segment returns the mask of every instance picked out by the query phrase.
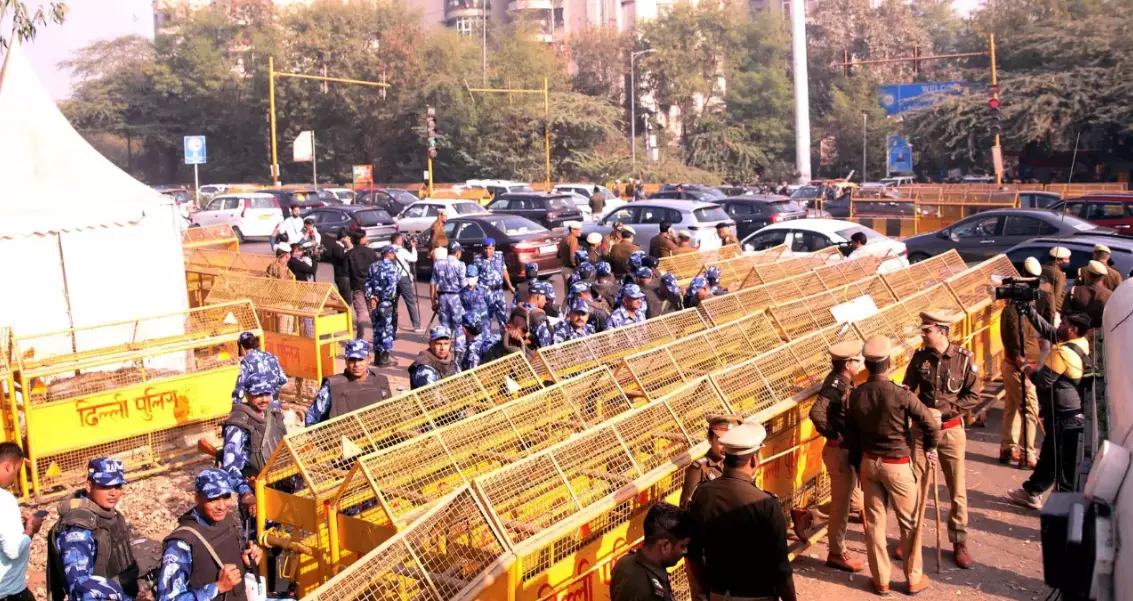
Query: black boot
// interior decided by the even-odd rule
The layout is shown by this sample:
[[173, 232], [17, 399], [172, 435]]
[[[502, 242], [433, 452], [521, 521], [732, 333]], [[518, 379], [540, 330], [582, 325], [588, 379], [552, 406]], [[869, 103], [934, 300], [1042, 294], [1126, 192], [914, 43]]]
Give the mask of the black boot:
[[381, 367], [392, 367], [397, 365], [396, 360], [392, 359], [388, 351], [382, 351], [379, 355], [378, 365]]

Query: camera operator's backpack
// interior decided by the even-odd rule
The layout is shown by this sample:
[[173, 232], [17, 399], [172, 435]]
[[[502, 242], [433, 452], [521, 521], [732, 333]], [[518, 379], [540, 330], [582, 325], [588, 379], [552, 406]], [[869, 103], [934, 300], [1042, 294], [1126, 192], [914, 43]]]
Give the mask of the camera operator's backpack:
[[1083, 371], [1081, 378], [1077, 381], [1077, 388], [1082, 402], [1093, 392], [1094, 382], [1097, 374], [1094, 368], [1094, 363], [1087, 353], [1074, 344], [1065, 344], [1064, 347], [1072, 350], [1082, 361]]

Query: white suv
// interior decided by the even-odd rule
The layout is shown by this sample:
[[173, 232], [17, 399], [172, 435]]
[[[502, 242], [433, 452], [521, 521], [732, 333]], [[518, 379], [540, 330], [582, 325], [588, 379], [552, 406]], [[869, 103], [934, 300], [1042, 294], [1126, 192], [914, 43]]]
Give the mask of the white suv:
[[452, 216], [487, 213], [487, 210], [478, 203], [470, 200], [450, 199], [435, 199], [420, 200], [409, 205], [395, 218], [399, 231], [406, 234], [414, 234], [429, 230], [432, 226], [441, 210], [449, 209], [453, 211]]
[[221, 194], [211, 199], [203, 209], [195, 213], [191, 219], [193, 226], [210, 226], [220, 224], [229, 224], [237, 237], [242, 243], [246, 237], [269, 237], [277, 226], [284, 218], [278, 201], [274, 195], [265, 193]]

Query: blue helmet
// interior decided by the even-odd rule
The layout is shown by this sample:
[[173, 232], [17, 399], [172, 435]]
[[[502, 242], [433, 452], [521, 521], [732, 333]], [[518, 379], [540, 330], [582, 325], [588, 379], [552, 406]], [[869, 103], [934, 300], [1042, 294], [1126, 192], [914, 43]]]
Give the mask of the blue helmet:
[[88, 463], [87, 470], [87, 479], [94, 484], [101, 486], [110, 487], [123, 485], [127, 483], [124, 474], [124, 463], [121, 459], [105, 457], [91, 459]]
[[599, 277], [603, 277], [608, 276], [612, 274], [612, 268], [609, 262], [604, 261], [600, 261], [596, 266], [596, 272]]
[[345, 342], [345, 359], [366, 359], [370, 352], [371, 348], [371, 343], [368, 341], [360, 339], [356, 339]]
[[592, 263], [586, 262], [581, 264], [580, 264], [576, 272], [576, 274], [579, 278], [584, 280], [589, 279], [594, 276], [595, 272], [595, 267]]
[[569, 307], [570, 312], [575, 313], [584, 313], [589, 314], [590, 310], [588, 305], [586, 301], [579, 298], [577, 298], [570, 302]]
[[468, 311], [462, 317], [461, 322], [462, 326], [466, 328], [479, 330], [482, 322], [482, 316], [474, 312]]
[[479, 268], [475, 265], [467, 265], [465, 269], [465, 276], [470, 278], [479, 276]]
[[643, 265], [643, 261], [646, 256], [646, 252], [638, 250], [631, 253], [628, 259], [628, 264], [631, 268], [635, 270], [639, 268]]
[[676, 297], [680, 297], [681, 295], [678, 281], [675, 275], [671, 273], [666, 273], [662, 275], [661, 280], [663, 286], [670, 294]]
[[640, 299], [644, 298], [644, 294], [639, 286], [635, 284], [627, 284], [622, 290], [622, 296], [634, 299]]
[[388, 245], [383, 247], [381, 251], [382, 255], [391, 253], [396, 254], [397, 250], [396, 246], [392, 245]]
[[212, 468], [204, 470], [197, 475], [194, 481], [194, 490], [209, 500], [232, 495], [235, 493], [228, 478], [228, 474], [220, 469]]
[[529, 286], [529, 295], [542, 295], [547, 296], [547, 291], [546, 286], [543, 282], [539, 281], [533, 281]]
[[245, 395], [252, 397], [274, 394], [275, 390], [274, 384], [271, 376], [261, 372], [254, 372], [248, 376], [245, 385]]
[[707, 279], [702, 276], [696, 276], [691, 279], [689, 286], [689, 290], [698, 290], [707, 286], [708, 284]]
[[719, 268], [715, 266], [709, 266], [705, 272], [705, 276], [709, 283], [715, 284], [718, 283], [721, 276], [721, 272]]
[[574, 259], [580, 263], [589, 261], [589, 253], [585, 250], [577, 250], [574, 254]]
[[452, 334], [449, 328], [444, 326], [436, 326], [429, 332], [429, 341], [431, 342], [442, 339], [452, 339]]
[[648, 279], [653, 277], [652, 269], [648, 267], [642, 266], [637, 269], [635, 273], [636, 277], [642, 279]]
[[496, 247], [496, 240], [491, 237], [486, 237], [483, 242], [483, 248], [492, 247]]
[[450, 253], [455, 253], [463, 250], [463, 246], [458, 242], [455, 241], [450, 244]]
[[590, 286], [585, 282], [578, 281], [572, 284], [569, 292], [569, 296], [577, 296], [582, 293], [590, 290]]
[[526, 277], [531, 278], [536, 277], [538, 274], [539, 268], [537, 264], [533, 262], [527, 262], [524, 266]]

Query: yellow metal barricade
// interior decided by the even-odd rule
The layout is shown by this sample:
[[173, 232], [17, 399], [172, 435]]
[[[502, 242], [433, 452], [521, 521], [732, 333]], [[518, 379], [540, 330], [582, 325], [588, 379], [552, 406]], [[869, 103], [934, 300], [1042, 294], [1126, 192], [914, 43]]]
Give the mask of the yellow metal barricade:
[[281, 366], [287, 376], [321, 382], [323, 378], [336, 373], [335, 360], [340, 352], [341, 343], [353, 339], [353, 326], [349, 304], [342, 297], [333, 283], [304, 282], [247, 276], [234, 273], [227, 273], [216, 277], [205, 301], [209, 305], [247, 298], [252, 302], [264, 331], [264, 345], [266, 350], [278, 358]]
[[288, 537], [315, 550], [315, 555], [299, 558], [297, 579], [301, 589], [307, 590], [330, 576], [339, 544], [332, 536], [328, 520], [332, 510], [331, 505], [356, 458], [387, 448], [493, 407], [519, 398], [542, 388], [539, 379], [522, 354], [514, 354], [426, 386], [285, 436], [256, 481], [260, 533], [265, 531], [265, 521], [277, 522]]
[[[186, 282], [190, 307], [195, 307], [203, 305], [215, 279], [219, 275], [230, 273], [249, 276], [266, 277], [268, 267], [275, 262], [273, 256], [261, 255], [203, 248], [185, 248], [184, 255]], [[295, 280], [288, 270], [289, 280]]]
[[[737, 245], [729, 245], [717, 249], [701, 250], [696, 252], [663, 257], [659, 261], [657, 269], [663, 273], [671, 273], [680, 280], [687, 280], [698, 274], [707, 266], [740, 256], [743, 250]], [[756, 254], [767, 254], [776, 257], [781, 253], [785, 247], [781, 245], [764, 251], [760, 251]]]
[[1063, 198], [1067, 198], [1094, 193], [1109, 192], [1122, 192], [1127, 191], [1127, 183], [1119, 182], [1111, 183], [1059, 184], [1049, 184], [1045, 186], [1045, 190], [1051, 192], [1056, 192], [1062, 194]]
[[[3, 407], [0, 411], [0, 426], [2, 430], [3, 441], [15, 443], [24, 448], [23, 438], [21, 432], [15, 390], [15, 361], [13, 355], [13, 337], [11, 328], [7, 326], [0, 326], [0, 398], [3, 402]], [[19, 495], [25, 498], [28, 494], [28, 485], [25, 471], [21, 470], [19, 475], [18, 490]]]
[[343, 551], [361, 555], [373, 549], [458, 486], [469, 483], [472, 479], [547, 448], [611, 417], [633, 408], [608, 369], [601, 368], [379, 451], [358, 458], [342, 483], [332, 503], [337, 511], [330, 525]]
[[776, 261], [756, 266], [748, 273], [739, 289], [744, 289], [771, 282], [782, 280], [819, 267], [837, 262], [843, 261], [844, 257], [836, 247], [829, 247], [818, 252], [781, 257]]
[[229, 224], [220, 224], [211, 226], [199, 227], [189, 227], [182, 235], [182, 242], [183, 248], [190, 249], [207, 248], [217, 250], [225, 250], [233, 252], [239, 252], [239, 241]]
[[56, 488], [85, 480], [87, 459], [101, 455], [124, 459], [128, 472], [136, 476], [178, 466], [178, 461], [200, 458], [194, 446], [198, 436], [215, 437], [217, 422], [231, 411], [231, 392], [238, 370], [237, 338], [243, 331], [261, 332], [250, 302], [240, 301], [152, 317], [14, 338], [17, 362], [16, 389], [24, 420], [33, 491], [38, 495], [50, 494]]

